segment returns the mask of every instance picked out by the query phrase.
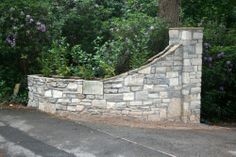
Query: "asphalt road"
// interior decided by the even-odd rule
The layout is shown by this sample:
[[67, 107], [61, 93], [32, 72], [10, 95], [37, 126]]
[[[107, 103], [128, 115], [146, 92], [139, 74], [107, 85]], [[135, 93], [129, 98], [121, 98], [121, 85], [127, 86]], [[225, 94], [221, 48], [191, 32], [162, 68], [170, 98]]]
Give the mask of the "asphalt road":
[[187, 130], [165, 129], [147, 129], [112, 126], [103, 124], [96, 124], [80, 122], [73, 122], [68, 120], [64, 120], [53, 117], [43, 113], [32, 110], [0, 110], [0, 157], [176, 157], [232, 157], [236, 156], [236, 129], [217, 129], [209, 130], [191, 129]]

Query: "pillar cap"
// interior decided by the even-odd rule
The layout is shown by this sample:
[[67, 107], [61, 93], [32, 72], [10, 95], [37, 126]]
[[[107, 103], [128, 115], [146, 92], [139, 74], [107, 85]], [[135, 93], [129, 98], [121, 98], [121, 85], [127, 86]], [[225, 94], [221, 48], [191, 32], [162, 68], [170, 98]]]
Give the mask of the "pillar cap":
[[205, 28], [201, 27], [176, 27], [172, 28], [169, 28], [169, 30], [202, 30]]

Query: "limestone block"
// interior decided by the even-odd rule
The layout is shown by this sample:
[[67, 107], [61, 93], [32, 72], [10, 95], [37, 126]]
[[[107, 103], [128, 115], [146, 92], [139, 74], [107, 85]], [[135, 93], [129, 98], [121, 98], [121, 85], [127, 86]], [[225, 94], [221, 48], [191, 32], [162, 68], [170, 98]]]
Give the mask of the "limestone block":
[[136, 91], [140, 91], [144, 88], [141, 86], [133, 86], [132, 88], [131, 86], [131, 91], [135, 92]]
[[134, 86], [143, 85], [144, 76], [141, 74], [132, 74], [134, 75], [130, 75], [125, 78], [125, 85], [129, 86], [136, 85]]
[[131, 104], [129, 105], [134, 106], [138, 106], [142, 105], [142, 101], [133, 101], [129, 103]]
[[69, 83], [67, 86], [68, 89], [71, 90], [77, 90], [77, 86], [78, 87], [76, 83]]
[[74, 98], [70, 101], [73, 103], [78, 103], [82, 100]]
[[191, 63], [190, 59], [184, 59], [184, 66], [190, 66], [191, 64]]
[[83, 86], [82, 85], [78, 85], [77, 88], [77, 92], [81, 94], [82, 94], [83, 90]]
[[160, 98], [164, 99], [162, 98], [168, 98], [168, 92], [160, 92]]
[[109, 93], [114, 93], [112, 94], [117, 93], [118, 93], [118, 89], [112, 89], [110, 88], [106, 89], [105, 87], [104, 92], [104, 93], [108, 94]]
[[177, 30], [169, 30], [169, 35], [170, 39], [174, 38], [175, 39], [179, 38], [179, 31]]
[[195, 46], [196, 50], [196, 54], [202, 54], [203, 50], [203, 48], [202, 43], [200, 43], [196, 44], [196, 48]]
[[167, 72], [166, 75], [168, 78], [174, 78], [179, 76], [179, 73], [177, 72]]
[[154, 86], [155, 85], [147, 85], [145, 84], [143, 88], [145, 90], [153, 90]]
[[108, 101], [113, 101], [117, 102], [118, 101], [122, 101], [123, 99], [123, 94], [104, 94], [104, 99]]
[[86, 80], [85, 82], [84, 80], [83, 89], [83, 94], [95, 94], [102, 95], [103, 93], [103, 82], [99, 81], [90, 81]]
[[45, 92], [44, 95], [46, 97], [52, 97], [52, 92], [53, 91], [49, 90]]
[[202, 59], [200, 58], [193, 58], [195, 59], [191, 59], [192, 66], [193, 65], [202, 65]]
[[70, 103], [71, 102], [70, 99], [58, 99], [58, 101], [56, 102], [60, 103], [64, 103], [65, 104], [66, 103]]
[[190, 77], [189, 73], [183, 73], [183, 83], [186, 84], [190, 83]]
[[155, 99], [155, 98], [159, 98], [160, 97], [159, 93], [149, 93], [148, 96], [148, 98]]
[[192, 94], [196, 93], [200, 93], [201, 91], [201, 87], [193, 87], [192, 89], [191, 87], [191, 92]]
[[161, 108], [160, 111], [160, 119], [166, 119], [167, 117], [167, 112], [165, 108]]
[[148, 92], [146, 91], [137, 91], [135, 94], [135, 100], [148, 100]]
[[169, 85], [171, 86], [175, 86], [179, 85], [179, 79], [177, 78], [173, 78], [169, 79]]
[[184, 40], [191, 40], [192, 38], [192, 32], [190, 31], [182, 31], [182, 34], [181, 39]]
[[77, 106], [67, 106], [67, 110], [73, 112], [75, 112], [77, 110]]
[[203, 33], [199, 32], [194, 32], [193, 35], [193, 39], [203, 39]]
[[139, 73], [144, 74], [150, 74], [151, 70], [151, 69], [150, 65], [149, 67], [147, 67], [143, 69], [139, 70]]
[[81, 105], [77, 105], [76, 107], [76, 111], [79, 111], [80, 112], [84, 110], [85, 108], [85, 106]]
[[115, 108], [115, 104], [117, 103], [114, 102], [107, 102], [107, 109], [111, 109]]
[[134, 93], [124, 93], [123, 100], [127, 101], [134, 100]]
[[173, 118], [180, 117], [181, 115], [181, 99], [179, 98], [173, 98], [175, 99], [171, 99], [171, 100], [168, 107], [168, 116], [169, 118]]
[[106, 100], [93, 100], [92, 102], [92, 106], [97, 107], [101, 107], [105, 108], [106, 106]]
[[63, 96], [63, 92], [62, 91], [54, 90], [52, 92], [53, 94], [53, 98], [61, 98]]

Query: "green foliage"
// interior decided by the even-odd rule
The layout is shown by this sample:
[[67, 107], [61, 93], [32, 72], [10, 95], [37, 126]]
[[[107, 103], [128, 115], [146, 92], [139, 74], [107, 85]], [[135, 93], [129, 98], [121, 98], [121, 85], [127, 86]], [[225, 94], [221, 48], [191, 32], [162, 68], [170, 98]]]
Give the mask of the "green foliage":
[[235, 73], [236, 53], [236, 8], [236, 1], [232, 0], [216, 0], [218, 1], [211, 0], [207, 1], [201, 0], [182, 0], [182, 21], [185, 26], [200, 26], [204, 27], [204, 60], [202, 82], [202, 119], [207, 120], [214, 121], [225, 120], [229, 121], [236, 120], [236, 104], [234, 92], [236, 91], [236, 77]]
[[202, 113], [203, 117], [207, 117], [207, 118], [215, 121], [220, 119], [221, 120], [231, 120], [236, 119], [235, 113], [236, 109], [236, 104], [235, 106], [236, 98], [235, 94], [236, 86], [236, 75], [235, 71], [236, 55], [236, 46], [214, 46], [209, 49], [209, 53], [205, 48], [203, 74], [203, 91], [202, 95], [203, 97], [202, 101], [203, 105], [202, 108]]
[[68, 56], [68, 52], [69, 44], [66, 43], [65, 38], [60, 39], [62, 40], [53, 41], [52, 44], [51, 49], [46, 52], [43, 53], [42, 60], [41, 59], [42, 67], [42, 71], [43, 75], [48, 76], [53, 75], [66, 76], [70, 75], [70, 68], [68, 67], [69, 61]]

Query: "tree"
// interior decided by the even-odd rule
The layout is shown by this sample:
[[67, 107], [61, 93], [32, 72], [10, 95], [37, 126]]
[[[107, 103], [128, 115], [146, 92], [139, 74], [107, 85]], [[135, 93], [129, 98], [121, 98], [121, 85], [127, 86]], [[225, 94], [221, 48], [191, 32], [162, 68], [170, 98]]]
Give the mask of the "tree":
[[175, 27], [179, 25], [180, 21], [180, 1], [182, 0], [159, 0], [159, 13], [160, 17], [164, 18], [168, 23], [169, 21], [169, 23], [171, 27]]

